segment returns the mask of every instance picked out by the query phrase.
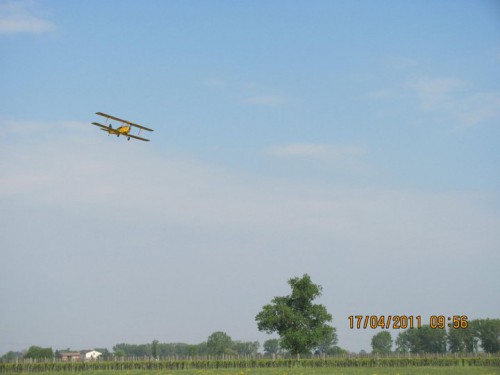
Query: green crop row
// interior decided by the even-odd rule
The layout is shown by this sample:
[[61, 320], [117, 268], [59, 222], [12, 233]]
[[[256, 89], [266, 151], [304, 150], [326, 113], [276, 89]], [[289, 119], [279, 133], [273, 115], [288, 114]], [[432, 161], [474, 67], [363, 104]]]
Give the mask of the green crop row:
[[364, 367], [388, 367], [457, 366], [491, 366], [500, 367], [500, 357], [467, 358], [421, 357], [419, 358], [335, 358], [313, 359], [275, 359], [245, 359], [223, 360], [183, 360], [141, 361], [107, 361], [85, 362], [23, 363], [0, 363], [0, 373], [52, 372], [79, 372], [101, 370], [116, 370], [120, 371], [139, 370], [176, 370], [199, 369], [235, 369], [258, 368], [292, 368], [299, 367], [303, 368]]

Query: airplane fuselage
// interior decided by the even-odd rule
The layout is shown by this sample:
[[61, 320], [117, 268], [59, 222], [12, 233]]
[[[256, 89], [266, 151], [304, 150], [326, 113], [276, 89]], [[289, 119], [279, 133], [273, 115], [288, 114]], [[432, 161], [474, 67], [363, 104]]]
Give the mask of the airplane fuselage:
[[130, 133], [131, 127], [132, 126], [124, 125], [126, 126], [121, 126], [115, 129], [111, 128], [108, 129], [108, 133], [110, 134], [114, 134], [118, 136], [123, 135], [127, 135]]

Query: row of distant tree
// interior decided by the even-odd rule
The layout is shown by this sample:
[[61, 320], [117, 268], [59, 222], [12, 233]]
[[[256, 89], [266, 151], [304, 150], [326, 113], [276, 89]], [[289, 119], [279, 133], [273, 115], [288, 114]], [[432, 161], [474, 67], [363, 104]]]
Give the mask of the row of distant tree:
[[[477, 352], [481, 350], [488, 353], [500, 353], [500, 319], [479, 319], [470, 321], [467, 329], [431, 329], [428, 325], [418, 329], [409, 329], [399, 333], [394, 343], [389, 331], [382, 331], [373, 336], [371, 341], [372, 353], [387, 355], [393, 353], [394, 344], [396, 353], [444, 353]], [[156, 358], [174, 356], [184, 357], [205, 356], [210, 355], [217, 356], [224, 355], [257, 356], [260, 352], [260, 343], [256, 341], [233, 341], [229, 335], [224, 332], [218, 331], [210, 335], [207, 340], [199, 344], [173, 343], [161, 343], [157, 340], [146, 344], [133, 344], [121, 343], [114, 346], [112, 352], [105, 348], [95, 348], [98, 352], [102, 353], [102, 359], [107, 360], [119, 357], [152, 357]], [[60, 353], [71, 349], [58, 350], [54, 352], [52, 348], [44, 348], [32, 345], [26, 352], [15, 352], [11, 351], [2, 356], [0, 360], [5, 362], [20, 359], [28, 359], [57, 358]], [[337, 346], [337, 336], [334, 328], [331, 336], [320, 341], [313, 353], [330, 355], [347, 354], [347, 351]], [[283, 348], [281, 339], [275, 338], [264, 341], [262, 349], [264, 355], [288, 355], [290, 351]], [[301, 354], [310, 354], [313, 352], [306, 352]]]
[[[390, 332], [382, 331], [374, 335], [371, 341], [372, 353], [384, 354], [399, 353], [457, 353], [466, 352], [471, 353], [481, 351], [488, 353], [500, 353], [500, 319], [478, 319], [470, 321], [466, 329], [432, 329], [429, 325], [425, 325], [420, 328], [408, 329], [399, 333], [394, 343]], [[260, 345], [258, 341], [251, 342], [233, 341], [227, 333], [218, 331], [211, 334], [205, 342], [193, 345], [181, 343], [160, 343], [156, 340], [149, 344], [134, 345], [125, 343], [114, 345], [113, 350], [115, 356], [138, 357], [196, 356], [215, 355], [247, 355], [254, 356], [259, 354]], [[337, 346], [338, 340], [335, 327], [327, 335], [320, 340], [312, 351], [307, 351], [300, 354], [325, 354], [330, 355], [347, 354], [348, 351]], [[286, 355], [292, 353], [281, 345], [283, 340], [277, 338], [267, 340], [263, 343], [262, 352], [266, 355]], [[111, 355], [111, 353], [102, 353], [106, 355]]]
[[[332, 321], [332, 315], [328, 313], [324, 305], [316, 304], [312, 301], [321, 295], [322, 287], [313, 283], [308, 275], [304, 274], [301, 278], [297, 277], [291, 278], [288, 282], [292, 290], [290, 295], [274, 297], [255, 317], [258, 329], [269, 334], [277, 334], [280, 338], [267, 340], [263, 346], [264, 353], [269, 355], [284, 354], [298, 355], [315, 353], [332, 355], [346, 353], [346, 351], [337, 346], [338, 339], [336, 329], [328, 323]], [[470, 321], [466, 327], [446, 330], [437, 328], [433, 329], [428, 325], [418, 328], [409, 329], [398, 334], [395, 342], [397, 353], [420, 353], [477, 352], [479, 348], [488, 353], [498, 353], [500, 349], [500, 319], [479, 319]], [[160, 343], [156, 340], [149, 344], [118, 344], [113, 347], [113, 354], [105, 349], [98, 350], [103, 354], [103, 360], [112, 356], [125, 357], [149, 357], [223, 355], [258, 355], [260, 344], [256, 342], [233, 341], [225, 332], [218, 331], [210, 335], [205, 343], [194, 345], [179, 343]], [[374, 353], [387, 354], [392, 352], [393, 341], [389, 331], [383, 331], [372, 337], [372, 349]], [[32, 347], [22, 357], [27, 358], [50, 358], [55, 356], [51, 349]], [[1, 358], [9, 359], [17, 353], [9, 352]]]
[[229, 335], [224, 332], [218, 331], [210, 335], [206, 341], [199, 344], [171, 343], [161, 343], [155, 340], [151, 343], [138, 345], [123, 343], [115, 345], [113, 348], [114, 355], [121, 357], [142, 357], [149, 356], [154, 357], [183, 356], [181, 357], [192, 356], [219, 355], [225, 354], [230, 355], [257, 355], [260, 347], [259, 342], [255, 342], [233, 341]]
[[[458, 353], [465, 352], [472, 353], [481, 350], [487, 353], [500, 353], [500, 319], [477, 319], [469, 322], [467, 328], [449, 328], [447, 332], [445, 329], [433, 329], [428, 325], [423, 326], [419, 329], [409, 329], [398, 334], [395, 343], [397, 353]], [[387, 354], [392, 353], [393, 341], [391, 335], [388, 331], [381, 331], [371, 339], [372, 353]]]
[[[224, 355], [233, 356], [256, 356], [262, 353], [260, 350], [261, 344], [257, 341], [233, 341], [227, 333], [219, 331], [211, 334], [206, 341], [199, 344], [171, 343], [159, 343], [156, 339], [151, 343], [138, 345], [122, 343], [118, 344], [113, 347], [114, 355], [125, 357], [162, 357], [177, 356], [181, 357], [194, 356], [205, 356], [209, 355], [218, 356]], [[262, 347], [264, 355], [285, 355], [290, 352], [281, 347], [281, 339], [268, 339], [264, 342]], [[327, 349], [329, 354], [333, 354], [348, 353], [348, 352], [333, 345]]]
[[[481, 350], [488, 353], [500, 353], [500, 319], [479, 319], [470, 321], [466, 329], [432, 329], [427, 325], [419, 329], [410, 329], [400, 332], [394, 341], [389, 331], [382, 331], [374, 335], [371, 341], [372, 353], [387, 355], [394, 353], [444, 353], [477, 352]], [[110, 352], [107, 348], [95, 348], [98, 352], [102, 353], [102, 359], [107, 360], [119, 357], [152, 357], [156, 358], [165, 357], [191, 357], [212, 355], [217, 356], [225, 355], [236, 356], [257, 356], [262, 352], [266, 355], [287, 355], [292, 353], [283, 347], [281, 339], [275, 338], [266, 340], [261, 348], [259, 341], [235, 341], [225, 332], [218, 331], [211, 334], [207, 340], [199, 344], [173, 343], [161, 343], [157, 340], [144, 344], [133, 344], [121, 343], [114, 346]], [[2, 356], [0, 360], [6, 362], [18, 359], [37, 359], [58, 357], [60, 352], [72, 351], [70, 349], [58, 350], [54, 352], [52, 348], [44, 348], [32, 345], [28, 350], [21, 352], [15, 352], [11, 351]], [[330, 355], [347, 354], [348, 351], [337, 346], [337, 335], [334, 327], [329, 336], [319, 341], [314, 351], [305, 352], [300, 354], [325, 354]]]

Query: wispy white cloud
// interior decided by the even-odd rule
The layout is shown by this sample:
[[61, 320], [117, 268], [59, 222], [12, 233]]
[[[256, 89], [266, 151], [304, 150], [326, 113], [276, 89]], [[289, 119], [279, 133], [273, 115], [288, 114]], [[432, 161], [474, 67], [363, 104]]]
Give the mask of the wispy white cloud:
[[0, 127], [3, 134], [7, 135], [11, 135], [34, 134], [40, 132], [44, 129], [47, 129], [47, 126], [52, 126], [49, 124], [45, 124], [41, 122], [31, 121], [10, 120], [0, 119]]
[[391, 88], [383, 88], [367, 92], [365, 98], [379, 102], [391, 103], [402, 97], [413, 100], [421, 114], [430, 117], [437, 115], [441, 118], [447, 118], [454, 123], [463, 126], [471, 126], [481, 124], [493, 120], [500, 120], [500, 91], [481, 91], [475, 90], [472, 84], [464, 80], [452, 77], [421, 77], [412, 79], [407, 82]]
[[412, 68], [418, 66], [418, 64], [417, 60], [408, 57], [400, 56], [395, 56], [391, 57], [388, 57], [383, 60], [383, 64], [391, 68], [400, 70]]
[[73, 133], [74, 134], [80, 134], [88, 128], [88, 123], [76, 121], [64, 121], [44, 122], [40, 121], [18, 120], [2, 119], [0, 116], [0, 127], [2, 134], [6, 136], [31, 137], [46, 137], [44, 136], [56, 137], [63, 133], [66, 135]]
[[302, 171], [311, 177], [315, 176], [322, 178], [329, 176], [332, 178], [339, 178], [345, 181], [362, 180], [376, 176], [378, 172], [374, 166], [370, 165], [365, 156], [368, 154], [368, 150], [364, 147], [352, 144], [340, 145], [332, 145], [320, 143], [291, 143], [289, 144], [277, 145], [269, 147], [263, 150], [263, 154], [279, 163], [284, 167]]
[[395, 97], [395, 92], [394, 90], [386, 89], [379, 89], [381, 90], [376, 90], [368, 92], [366, 95], [367, 99], [382, 100], [391, 99]]
[[31, 3], [20, 1], [22, 2], [7, 2], [3, 4], [0, 4], [0, 34], [32, 33], [42, 33], [52, 31], [56, 29], [56, 25], [51, 21], [45, 18], [35, 10]]
[[464, 125], [473, 125], [494, 119], [500, 119], [500, 92], [478, 92], [463, 98], [454, 103], [451, 109], [455, 117], [457, 117]]
[[232, 82], [224, 79], [214, 78], [204, 80], [203, 85], [207, 87], [229, 95], [232, 101], [236, 101], [241, 104], [259, 106], [277, 107], [286, 104], [286, 98], [282, 91], [275, 88], [271, 88], [267, 85], [255, 82]]
[[474, 91], [469, 84], [464, 81], [455, 78], [445, 77], [439, 78], [423, 78], [412, 81], [408, 87], [416, 93], [422, 109], [428, 112], [442, 112], [450, 116], [463, 125], [476, 125], [500, 117], [500, 92], [496, 92]]
[[208, 79], [203, 82], [203, 85], [210, 88], [224, 88], [228, 86], [228, 84], [225, 80], [214, 78], [210, 78], [212, 79]]
[[281, 145], [270, 147], [265, 152], [266, 154], [282, 158], [310, 158], [328, 160], [336, 160], [348, 158], [356, 158], [366, 154], [367, 150], [361, 147], [352, 145], [342, 146], [334, 146], [325, 144], [311, 143], [290, 143], [292, 144]]
[[257, 105], [270, 106], [279, 106], [284, 104], [285, 103], [285, 99], [283, 95], [276, 94], [272, 94], [268, 95], [264, 94], [265, 95], [258, 95], [249, 97], [242, 100], [242, 103], [247, 104]]
[[464, 87], [464, 83], [458, 79], [445, 77], [443, 78], [422, 78], [414, 81], [409, 84], [409, 87], [417, 93], [421, 104], [424, 109], [429, 110], [437, 108], [449, 107], [451, 102], [456, 98], [457, 91]]

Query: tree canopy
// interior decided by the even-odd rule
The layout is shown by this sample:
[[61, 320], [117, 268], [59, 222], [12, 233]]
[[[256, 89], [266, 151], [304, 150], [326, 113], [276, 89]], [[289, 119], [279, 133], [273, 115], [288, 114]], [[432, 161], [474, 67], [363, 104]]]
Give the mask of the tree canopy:
[[263, 345], [264, 353], [270, 355], [274, 355], [279, 353], [280, 351], [280, 344], [279, 339], [269, 339], [265, 341]]
[[52, 358], [54, 357], [54, 353], [52, 349], [53, 348], [44, 348], [36, 346], [31, 346], [28, 350], [24, 356], [24, 358], [39, 359], [47, 359]]
[[384, 354], [388, 354], [391, 353], [393, 340], [392, 339], [390, 332], [386, 331], [381, 331], [372, 337], [371, 343], [372, 349], [372, 353]]
[[500, 350], [500, 319], [481, 319], [473, 321], [472, 320], [475, 330], [477, 338], [481, 341], [481, 346], [484, 351], [490, 353], [498, 353]]
[[413, 353], [445, 353], [447, 348], [447, 334], [445, 329], [433, 329], [428, 325], [424, 325], [419, 329], [409, 329], [399, 334], [396, 340], [397, 351], [404, 353], [408, 352]]
[[282, 297], [276, 297], [272, 299], [271, 303], [263, 306], [262, 311], [257, 314], [256, 318], [258, 329], [269, 334], [275, 332], [281, 337], [280, 346], [294, 354], [307, 353], [318, 347], [321, 341], [329, 338], [332, 346], [336, 341], [336, 335], [333, 327], [325, 323], [332, 321], [332, 316], [327, 312], [326, 307], [320, 304], [313, 304], [312, 301], [321, 295], [322, 287], [313, 283], [309, 275], [304, 274], [302, 278], [295, 277], [290, 279], [288, 282], [292, 290], [292, 294]]
[[208, 337], [207, 342], [207, 349], [209, 354], [213, 355], [232, 354], [228, 352], [232, 349], [233, 343], [231, 337], [224, 332], [218, 331], [213, 333]]

